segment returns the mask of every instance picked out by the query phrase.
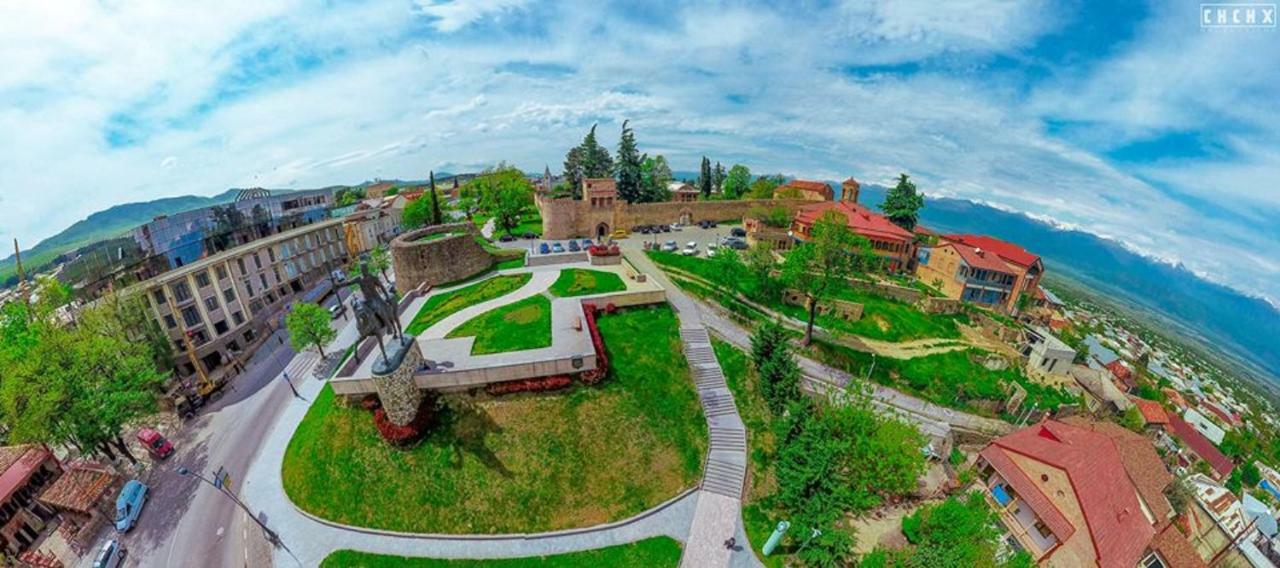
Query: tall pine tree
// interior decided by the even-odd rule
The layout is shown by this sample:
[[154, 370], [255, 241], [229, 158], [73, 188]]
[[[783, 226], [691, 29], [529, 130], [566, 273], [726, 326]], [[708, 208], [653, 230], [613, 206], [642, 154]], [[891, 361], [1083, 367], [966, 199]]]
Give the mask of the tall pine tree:
[[614, 163], [607, 149], [599, 145], [595, 136], [596, 125], [593, 125], [581, 144], [569, 150], [564, 163], [564, 174], [571, 187], [575, 198], [581, 198], [581, 183], [583, 179], [591, 178], [612, 177]]
[[429, 171], [429, 181], [430, 203], [431, 207], [430, 214], [430, 225], [437, 225], [443, 223], [443, 216], [439, 204], [434, 177], [434, 171]]
[[722, 191], [723, 184], [726, 176], [726, 172], [721, 163], [717, 161], [712, 172], [713, 178], [713, 186], [716, 192]]
[[902, 173], [899, 178], [897, 185], [886, 193], [881, 209], [893, 223], [909, 231], [913, 230], [918, 221], [919, 210], [925, 205], [922, 195], [917, 192], [915, 184], [909, 180], [908, 174]]
[[646, 157], [639, 154], [636, 144], [633, 130], [627, 126], [630, 121], [624, 121], [617, 153], [617, 188], [619, 196], [629, 203], [634, 203], [642, 200], [643, 189], [642, 184], [641, 165]]
[[711, 164], [708, 158], [703, 155], [700, 167], [700, 175], [698, 180], [700, 192], [704, 198], [709, 198], [712, 190], [712, 171]]

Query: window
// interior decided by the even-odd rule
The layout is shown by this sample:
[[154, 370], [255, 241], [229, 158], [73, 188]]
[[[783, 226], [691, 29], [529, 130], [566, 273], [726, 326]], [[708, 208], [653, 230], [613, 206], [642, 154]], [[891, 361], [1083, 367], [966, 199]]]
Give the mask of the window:
[[255, 296], [254, 291], [251, 280], [245, 279], [243, 283], [249, 297], [252, 298]]
[[242, 313], [237, 311], [232, 314], [232, 319], [235, 325], [240, 326], [244, 321]]
[[253, 258], [256, 269], [261, 270], [262, 268], [262, 264], [260, 258], [260, 257], [257, 253], [253, 253]]
[[268, 247], [267, 250], [269, 258], [270, 263], [275, 263], [276, 259], [276, 258], [273, 247]]
[[218, 309], [218, 304], [216, 296], [212, 296], [204, 299], [205, 306], [207, 311], [214, 311]]
[[283, 279], [281, 277], [280, 272], [278, 267], [273, 267], [273, 272], [275, 279], [277, 283], [283, 282]]
[[166, 304], [166, 297], [162, 289], [156, 289], [152, 291], [153, 295], [153, 298], [157, 305], [161, 306]]
[[184, 308], [181, 313], [184, 321], [187, 327], [197, 326], [201, 323], [201, 319], [197, 310], [193, 307], [187, 306], [189, 307]]
[[227, 278], [228, 276], [226, 269], [223, 265], [220, 265], [215, 268], [216, 275], [218, 280], [222, 280]]
[[269, 286], [265, 274], [259, 274], [260, 280], [262, 287], [265, 291]]
[[191, 338], [194, 345], [200, 346], [208, 342], [208, 337], [204, 331], [197, 331], [193, 333]]
[[217, 335], [221, 335], [226, 334], [229, 328], [225, 320], [220, 320], [214, 324], [214, 329]]
[[273, 292], [267, 292], [266, 295], [266, 300], [268, 304], [273, 304], [276, 300], [275, 296]]
[[[177, 350], [181, 351], [185, 351], [185, 342], [181, 339], [177, 339], [179, 340], [174, 340], [174, 344]], [[193, 368], [191, 372], [195, 372]]]
[[195, 274], [195, 280], [198, 288], [202, 288], [206, 287], [210, 285], [210, 280], [207, 272], [202, 271]]
[[223, 297], [225, 302], [230, 303], [235, 301], [235, 297], [233, 289], [229, 288], [223, 290]]
[[1038, 519], [1034, 526], [1037, 531], [1042, 538], [1049, 538], [1053, 534], [1044, 522]]
[[163, 317], [167, 328], [171, 329], [176, 327], [177, 323], [174, 317], [170, 314], [165, 314]]
[[1140, 561], [1139, 566], [1141, 568], [1164, 568], [1167, 566], [1160, 557], [1154, 552], [1152, 552]]
[[243, 257], [237, 259], [237, 261], [240, 274], [243, 275], [247, 274], [247, 272]]
[[289, 289], [285, 286], [281, 286], [279, 289], [279, 293], [282, 298], [287, 297], [289, 293]]
[[244, 331], [243, 338], [247, 344], [252, 344], [255, 337], [255, 332], [251, 329]]
[[171, 286], [171, 291], [177, 302], [181, 303], [191, 299], [191, 296], [189, 288], [186, 282], [179, 282]]

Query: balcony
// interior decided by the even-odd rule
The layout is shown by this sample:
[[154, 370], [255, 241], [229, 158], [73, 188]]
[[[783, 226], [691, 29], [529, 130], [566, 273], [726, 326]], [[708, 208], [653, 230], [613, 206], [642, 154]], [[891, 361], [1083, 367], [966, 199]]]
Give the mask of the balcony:
[[1050, 533], [1045, 536], [1037, 525], [1043, 526], [1031, 508], [1001, 481], [988, 488], [984, 493], [989, 505], [997, 512], [1001, 523], [1018, 544], [1030, 554], [1033, 559], [1039, 560], [1058, 544], [1056, 536]]

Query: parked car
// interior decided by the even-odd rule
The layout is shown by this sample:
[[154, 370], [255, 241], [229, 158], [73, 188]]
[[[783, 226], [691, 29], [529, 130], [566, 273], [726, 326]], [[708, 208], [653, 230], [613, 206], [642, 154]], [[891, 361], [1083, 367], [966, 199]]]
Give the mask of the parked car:
[[329, 307], [328, 310], [332, 319], [336, 319], [341, 316], [345, 309], [344, 305], [339, 302]]
[[522, 236], [523, 239], [529, 240], [536, 239], [537, 237], [536, 233], [530, 232], [525, 232]]
[[538, 250], [540, 254], [546, 254], [550, 253], [550, 246], [544, 242], [539, 244]]
[[141, 511], [145, 503], [148, 487], [140, 481], [130, 479], [123, 487], [117, 499], [115, 525], [118, 532], [122, 533], [126, 532], [135, 526]]
[[127, 554], [127, 551], [119, 541], [114, 538], [105, 543], [93, 562], [93, 568], [116, 568], [122, 565], [123, 561]]
[[732, 238], [727, 239], [725, 245], [733, 249], [738, 250], [745, 250], [749, 248], [745, 240], [738, 238]]
[[581, 251], [581, 248], [576, 240], [568, 240], [567, 243], [567, 247], [570, 252], [577, 252]]
[[138, 440], [147, 450], [153, 458], [163, 460], [170, 456], [174, 451], [173, 445], [158, 432], [149, 428], [141, 428], [135, 436]]
[[623, 239], [628, 237], [629, 233], [624, 229], [617, 229], [610, 235], [614, 239]]
[[552, 244], [551, 249], [553, 253], [561, 253], [565, 252], [565, 248], [563, 246], [560, 242], [556, 242]]
[[672, 228], [671, 225], [660, 225], [659, 227], [662, 232], [671, 232]]
[[584, 251], [593, 245], [593, 241], [589, 239], [582, 239], [581, 242], [581, 246]]
[[718, 253], [719, 247], [715, 242], [707, 243], [706, 250], [706, 254], [708, 258], [713, 257]]
[[677, 242], [673, 240], [668, 240], [662, 245], [661, 250], [668, 252], [676, 252], [679, 248]]
[[499, 239], [500, 242], [511, 242], [516, 240], [516, 236], [509, 234], [503, 234]]
[[740, 227], [733, 227], [730, 232], [731, 236], [735, 237], [746, 238], [746, 232], [744, 228]]
[[683, 230], [683, 225], [680, 223], [674, 223], [670, 225], [671, 230], [679, 232]]

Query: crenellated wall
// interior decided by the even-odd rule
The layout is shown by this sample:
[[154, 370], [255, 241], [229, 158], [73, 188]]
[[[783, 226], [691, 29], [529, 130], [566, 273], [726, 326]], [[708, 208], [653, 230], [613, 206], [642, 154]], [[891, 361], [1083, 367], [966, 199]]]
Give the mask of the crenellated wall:
[[606, 207], [592, 207], [589, 201], [566, 198], [554, 199], [540, 194], [534, 199], [543, 220], [543, 237], [549, 239], [584, 238], [595, 238], [620, 228], [629, 230], [638, 225], [668, 224], [677, 222], [688, 224], [704, 221], [721, 221], [742, 219], [751, 208], [758, 206], [771, 207], [780, 205], [793, 211], [797, 208], [812, 202], [798, 199], [772, 200], [740, 200], [644, 203], [628, 204], [619, 200]]

